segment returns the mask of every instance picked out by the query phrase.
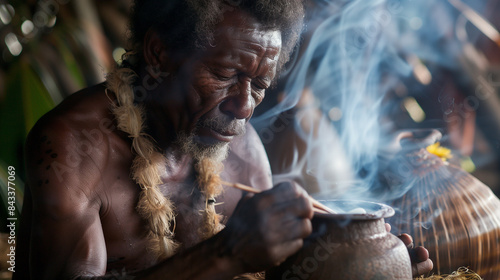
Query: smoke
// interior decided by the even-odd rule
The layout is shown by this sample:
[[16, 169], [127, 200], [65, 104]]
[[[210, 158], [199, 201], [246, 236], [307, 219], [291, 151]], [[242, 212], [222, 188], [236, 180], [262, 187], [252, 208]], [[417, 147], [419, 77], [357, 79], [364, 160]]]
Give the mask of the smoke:
[[[309, 21], [302, 45], [296, 56], [290, 71], [285, 75], [284, 100], [251, 122], [257, 129], [268, 151], [275, 176], [273, 180], [298, 179], [301, 183], [314, 185], [305, 187], [319, 197], [376, 200], [393, 199], [402, 196], [410, 188], [411, 184], [392, 189], [381, 196], [377, 193], [379, 172], [386, 157], [384, 153], [392, 150], [395, 136], [394, 120], [387, 119], [387, 112], [400, 105], [386, 96], [406, 78], [415, 73], [415, 68], [425, 61], [448, 67], [456, 67], [454, 59], [460, 51], [461, 44], [455, 39], [454, 23], [457, 13], [447, 1], [419, 0], [361, 0], [321, 1], [317, 0], [308, 15]], [[297, 139], [289, 138], [284, 126], [293, 127]], [[429, 78], [424, 71], [421, 78], [424, 82]], [[316, 101], [307, 101], [311, 92]], [[322, 112], [324, 116], [316, 116], [316, 112]], [[314, 178], [314, 183], [303, 178]]]

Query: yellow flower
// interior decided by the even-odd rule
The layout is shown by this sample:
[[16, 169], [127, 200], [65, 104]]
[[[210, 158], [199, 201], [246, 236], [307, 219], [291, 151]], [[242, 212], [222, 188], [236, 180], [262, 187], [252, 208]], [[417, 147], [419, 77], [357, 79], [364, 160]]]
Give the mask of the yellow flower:
[[450, 149], [440, 146], [440, 142], [437, 142], [433, 144], [426, 147], [428, 148], [426, 148], [428, 152], [435, 155], [439, 157], [444, 161], [453, 157], [453, 156]]

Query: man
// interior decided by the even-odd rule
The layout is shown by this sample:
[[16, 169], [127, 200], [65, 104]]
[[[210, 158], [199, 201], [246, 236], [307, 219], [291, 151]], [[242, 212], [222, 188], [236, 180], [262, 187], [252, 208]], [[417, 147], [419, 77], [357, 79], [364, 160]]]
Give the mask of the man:
[[[136, 1], [132, 25], [135, 55], [129, 55], [124, 67], [110, 74], [107, 83], [83, 90], [73, 95], [41, 119], [30, 133], [27, 145], [28, 187], [23, 212], [23, 223], [18, 242], [18, 264], [14, 279], [117, 279], [119, 274], [124, 279], [230, 279], [243, 273], [263, 271], [283, 261], [302, 246], [303, 238], [311, 233], [312, 206], [303, 189], [289, 183], [272, 187], [268, 161], [258, 137], [248, 121], [296, 42], [301, 25], [302, 7], [300, 1], [194, 1]], [[244, 183], [266, 191], [239, 201], [244, 194], [231, 188], [220, 189], [220, 178], [226, 181]], [[421, 273], [429, 270], [426, 250], [417, 251], [420, 256]], [[225, 167], [220, 175], [222, 161]]]

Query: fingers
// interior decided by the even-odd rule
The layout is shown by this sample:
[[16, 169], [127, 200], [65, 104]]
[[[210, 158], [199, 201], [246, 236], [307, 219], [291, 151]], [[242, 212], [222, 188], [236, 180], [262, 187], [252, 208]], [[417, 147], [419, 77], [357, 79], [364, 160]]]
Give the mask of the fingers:
[[306, 197], [302, 196], [279, 204], [274, 205], [276, 211], [282, 214], [284, 220], [287, 220], [291, 218], [301, 218], [312, 219], [314, 212], [312, 202]]
[[310, 220], [308, 219], [297, 219], [299, 220], [292, 221], [288, 223], [286, 223], [281, 226], [284, 231], [287, 232], [288, 238], [288, 240], [301, 239], [305, 238], [311, 234], [312, 232], [312, 224]]
[[413, 242], [413, 238], [409, 235], [405, 233], [402, 234], [397, 237], [401, 239], [405, 245], [409, 250], [413, 248], [414, 246]]
[[279, 241], [277, 240], [288, 241], [305, 238], [312, 233], [312, 226], [311, 219], [313, 215], [312, 204], [310, 200], [303, 197], [300, 197], [277, 205], [268, 210], [269, 216], [267, 216], [269, 220], [265, 224], [265, 228], [268, 233], [274, 233], [272, 240]]
[[391, 225], [389, 223], [385, 223], [385, 227], [387, 232], [390, 232], [391, 230]]
[[256, 195], [259, 199], [258, 204], [258, 208], [263, 210], [274, 211], [282, 215], [281, 218], [288, 219], [295, 217], [312, 219], [314, 212], [312, 203], [306, 191], [295, 183], [286, 182], [277, 185], [272, 189]]
[[421, 246], [409, 250], [410, 256], [412, 263], [424, 262], [425, 261], [428, 259], [429, 259], [429, 255], [428, 250]]
[[226, 226], [226, 232], [231, 235], [228, 239], [232, 239], [232, 254], [239, 256], [245, 264], [251, 259], [261, 261], [259, 267], [264, 267], [284, 261], [287, 257], [297, 252], [303, 246], [303, 239], [312, 233], [312, 227], [311, 220], [314, 214], [311, 200], [305, 191], [297, 185], [287, 182], [278, 185], [270, 190], [259, 193], [250, 198], [241, 201]]
[[290, 219], [286, 221], [278, 217], [271, 220], [267, 223], [263, 224], [264, 228], [261, 237], [263, 242], [270, 245], [273, 244], [280, 244], [292, 241], [294, 240], [306, 238], [308, 236], [312, 233], [312, 224], [310, 220], [304, 218], [302, 219], [298, 218]]
[[414, 277], [427, 273], [431, 271], [433, 267], [433, 263], [431, 259], [429, 259], [429, 254], [428, 250], [421, 246], [414, 248], [413, 239], [410, 235], [406, 234], [402, 234], [398, 237], [401, 239], [408, 249], [412, 265], [412, 273]]
[[427, 273], [431, 271], [433, 267], [433, 263], [431, 259], [427, 259], [426, 261], [412, 264], [412, 273], [413, 277], [416, 277]]
[[293, 182], [282, 182], [277, 185], [270, 190], [263, 192], [262, 194], [273, 196], [273, 203], [277, 204], [301, 197], [308, 197], [306, 191], [295, 183]]

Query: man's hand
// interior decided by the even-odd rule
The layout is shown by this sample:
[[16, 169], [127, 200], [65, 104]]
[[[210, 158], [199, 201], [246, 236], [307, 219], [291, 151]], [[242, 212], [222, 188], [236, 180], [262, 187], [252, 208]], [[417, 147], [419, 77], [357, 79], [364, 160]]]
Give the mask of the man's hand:
[[421, 246], [419, 246], [414, 248], [413, 244], [413, 240], [411, 236], [407, 234], [403, 234], [398, 236], [404, 243], [407, 247], [409, 251], [410, 257], [412, 264], [412, 273], [414, 277], [425, 274], [431, 271], [433, 267], [433, 263], [431, 259], [429, 259], [429, 254], [427, 249]]
[[281, 183], [270, 190], [257, 194], [252, 197], [240, 201], [234, 213], [222, 233], [225, 237], [227, 249], [226, 253], [240, 262], [242, 270], [246, 272], [253, 271], [261, 271], [279, 264], [302, 247], [304, 238], [311, 234], [312, 230], [311, 220], [313, 216], [313, 206], [306, 193], [303, 189], [292, 183]]
[[[421, 246], [414, 248], [413, 241], [412, 237], [407, 234], [402, 234], [398, 236], [403, 242], [407, 247], [409, 252], [412, 265], [412, 273], [413, 277], [417, 277], [417, 276], [425, 274], [431, 271], [433, 267], [433, 263], [431, 259], [429, 259], [429, 254], [427, 249]], [[386, 223], [386, 228], [389, 233], [391, 229], [391, 226]]]

